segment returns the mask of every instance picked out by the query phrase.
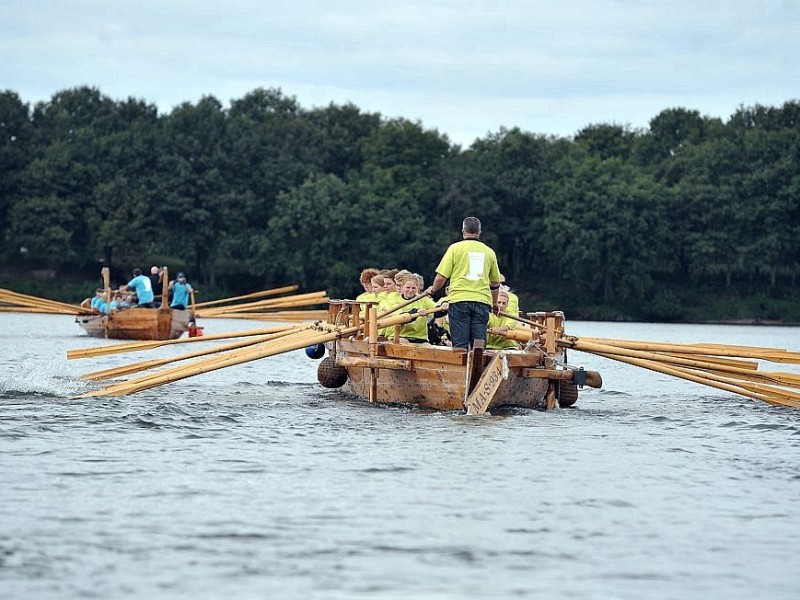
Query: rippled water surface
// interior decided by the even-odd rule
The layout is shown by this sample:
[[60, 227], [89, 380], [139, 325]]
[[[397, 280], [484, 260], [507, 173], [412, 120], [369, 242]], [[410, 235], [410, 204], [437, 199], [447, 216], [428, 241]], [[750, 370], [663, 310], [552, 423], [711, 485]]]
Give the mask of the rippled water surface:
[[[77, 395], [96, 386], [78, 380], [87, 371], [186, 352], [186, 346], [67, 362], [66, 350], [113, 342], [85, 338], [68, 317], [0, 314], [0, 597], [5, 598], [582, 598], [799, 598], [798, 548], [800, 484], [800, 410], [780, 408], [588, 355], [570, 354], [570, 361], [602, 372], [604, 388], [583, 390], [576, 408], [545, 413], [524, 410], [482, 418], [369, 405], [316, 385], [316, 364], [301, 351], [203, 375], [128, 397], [76, 399]], [[571, 323], [569, 334], [672, 341], [704, 341], [800, 349], [799, 328]], [[207, 322], [206, 333], [253, 327], [238, 322]], [[798, 371], [792, 365], [768, 365], [771, 370]]]

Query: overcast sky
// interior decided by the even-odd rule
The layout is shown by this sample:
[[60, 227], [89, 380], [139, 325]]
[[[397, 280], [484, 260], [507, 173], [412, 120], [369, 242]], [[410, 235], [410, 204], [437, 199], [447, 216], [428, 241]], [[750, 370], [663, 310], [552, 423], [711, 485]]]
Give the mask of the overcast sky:
[[652, 2], [648, 0], [474, 1], [284, 0], [133, 0], [1, 0], [0, 5], [0, 88], [17, 92], [30, 105], [68, 88], [89, 84], [114, 99], [138, 98], [157, 105], [164, 114], [182, 102], [196, 102], [204, 95], [215, 95], [225, 106], [258, 87], [279, 88], [305, 108], [352, 102], [364, 111], [417, 120], [463, 146], [507, 126], [537, 133], [570, 136], [591, 123], [613, 123], [640, 128], [665, 108], [684, 107], [726, 120], [741, 105], [778, 105], [800, 97], [800, 0], [679, 0]]

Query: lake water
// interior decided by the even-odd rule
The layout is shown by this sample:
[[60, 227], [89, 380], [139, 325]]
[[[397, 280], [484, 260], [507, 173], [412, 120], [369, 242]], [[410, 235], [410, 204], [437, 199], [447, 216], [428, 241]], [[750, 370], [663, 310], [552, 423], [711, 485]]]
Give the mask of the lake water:
[[[781, 408], [574, 351], [569, 362], [602, 372], [604, 388], [582, 390], [576, 409], [541, 412], [520, 410], [501, 416], [479, 418], [369, 405], [316, 384], [316, 363], [300, 351], [203, 375], [128, 397], [76, 399], [75, 395], [97, 386], [77, 379], [88, 371], [187, 352], [187, 346], [67, 362], [66, 350], [114, 342], [85, 338], [69, 317], [0, 314], [0, 598], [253, 598], [354, 599], [367, 598], [794, 599], [799, 597], [800, 409]], [[800, 349], [799, 328], [622, 324], [567, 322], [568, 334], [667, 341], [710, 342]], [[206, 321], [206, 333], [258, 327], [241, 321]], [[795, 366], [769, 365], [769, 369], [798, 372]]]

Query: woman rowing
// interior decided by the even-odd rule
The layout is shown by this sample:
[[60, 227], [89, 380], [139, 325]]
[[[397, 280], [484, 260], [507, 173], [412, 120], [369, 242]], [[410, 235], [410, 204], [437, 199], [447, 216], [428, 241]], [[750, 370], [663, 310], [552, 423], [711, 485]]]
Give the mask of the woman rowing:
[[[399, 336], [402, 341], [413, 343], [424, 343], [429, 342], [427, 320], [421, 317], [433, 312], [437, 306], [430, 297], [426, 296], [413, 302], [402, 309], [401, 313], [418, 314], [422, 316], [400, 326]], [[411, 274], [404, 279], [400, 290], [401, 302], [407, 302], [419, 295], [424, 279], [418, 274]]]
[[[516, 321], [508, 317], [504, 317], [494, 312], [490, 314], [487, 329], [487, 348], [492, 349], [519, 349], [519, 344], [515, 341], [508, 338], [504, 335], [512, 329], [516, 328]], [[509, 304], [509, 290], [504, 286], [502, 286], [498, 292], [497, 305], [497, 312], [506, 312]]]

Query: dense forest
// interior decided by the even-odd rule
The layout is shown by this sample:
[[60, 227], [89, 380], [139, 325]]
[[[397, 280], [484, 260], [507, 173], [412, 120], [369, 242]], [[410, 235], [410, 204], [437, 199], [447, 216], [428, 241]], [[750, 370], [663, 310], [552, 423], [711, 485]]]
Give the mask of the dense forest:
[[502, 272], [521, 296], [523, 310], [564, 310], [569, 318], [670, 320], [800, 320], [800, 243], [800, 101], [788, 101], [780, 107], [742, 107], [726, 121], [685, 108], [666, 108], [641, 131], [617, 124], [590, 124], [568, 139], [505, 128], [462, 148], [420, 123], [363, 112], [352, 104], [307, 109], [277, 89], [257, 89], [226, 107], [211, 95], [160, 114], [154, 105], [140, 99], [114, 100], [91, 87], [56, 92], [49, 101], [30, 106], [13, 91], [0, 92], [0, 285], [76, 301], [98, 282], [100, 265], [109, 265], [118, 283], [134, 268], [160, 264], [186, 271], [207, 298], [296, 282], [306, 291], [326, 289], [331, 297], [353, 297], [359, 292], [358, 273], [366, 266], [412, 269], [430, 281], [445, 246], [458, 239], [462, 217], [475, 214], [484, 222], [484, 240], [496, 250]]

